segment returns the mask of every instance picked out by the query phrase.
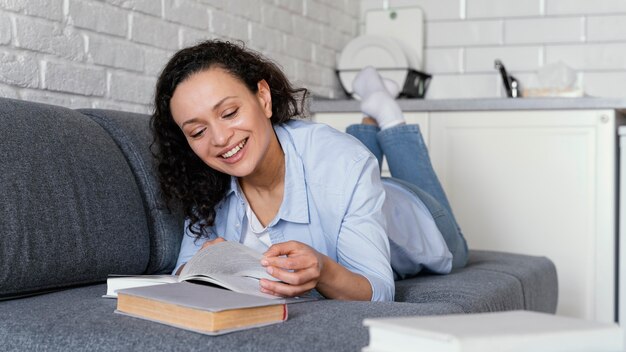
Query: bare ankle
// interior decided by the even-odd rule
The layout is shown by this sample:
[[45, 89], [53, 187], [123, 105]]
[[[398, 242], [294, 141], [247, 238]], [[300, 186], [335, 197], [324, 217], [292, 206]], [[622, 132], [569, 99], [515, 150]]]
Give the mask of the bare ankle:
[[367, 125], [372, 125], [377, 126], [378, 124], [375, 119], [368, 116], [364, 116], [362, 120], [362, 124]]

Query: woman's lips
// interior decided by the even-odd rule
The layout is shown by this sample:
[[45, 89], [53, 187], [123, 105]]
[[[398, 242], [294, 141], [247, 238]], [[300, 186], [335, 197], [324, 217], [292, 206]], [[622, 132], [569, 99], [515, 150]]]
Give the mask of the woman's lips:
[[227, 152], [221, 155], [222, 160], [227, 163], [234, 163], [238, 161], [242, 158], [245, 153], [248, 138], [246, 138], [237, 145]]

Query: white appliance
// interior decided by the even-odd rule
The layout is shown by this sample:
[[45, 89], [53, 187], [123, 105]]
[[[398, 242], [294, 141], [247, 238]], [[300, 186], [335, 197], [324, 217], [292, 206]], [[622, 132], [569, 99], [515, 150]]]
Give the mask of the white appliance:
[[423, 58], [424, 36], [423, 26], [424, 18], [423, 11], [417, 7], [405, 7], [403, 8], [398, 8], [374, 10], [368, 10], [365, 15], [365, 34], [370, 35], [383, 36], [395, 39], [400, 45], [405, 53], [409, 63], [409, 67], [419, 71], [423, 70]]
[[365, 34], [355, 38], [348, 43], [339, 56], [337, 67], [339, 78], [346, 93], [358, 99], [359, 97], [353, 94], [352, 87], [352, 82], [361, 69], [368, 66], [376, 68], [383, 79], [391, 82], [397, 86], [401, 96], [414, 97], [423, 97], [429, 80], [431, 76], [421, 72], [423, 65], [423, 11], [419, 8], [411, 7], [407, 8], [372, 10], [367, 11], [365, 17]]

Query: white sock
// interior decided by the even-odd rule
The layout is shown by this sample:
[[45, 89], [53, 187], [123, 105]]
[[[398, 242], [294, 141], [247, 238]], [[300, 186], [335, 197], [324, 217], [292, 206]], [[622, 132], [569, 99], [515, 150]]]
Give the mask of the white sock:
[[383, 130], [400, 124], [404, 124], [405, 122], [402, 112], [398, 105], [393, 98], [390, 97], [386, 91], [379, 91], [370, 94], [367, 98], [361, 100], [360, 108], [364, 114], [375, 119], [379, 127]]
[[390, 79], [384, 78], [382, 78], [385, 87], [390, 96], [395, 99], [398, 96], [400, 92], [400, 88], [396, 82]]
[[361, 111], [365, 114], [375, 119], [381, 129], [384, 129], [405, 123], [402, 111], [393, 97], [387, 89], [383, 80], [373, 67], [369, 66], [362, 70], [353, 81], [353, 89], [361, 98]]

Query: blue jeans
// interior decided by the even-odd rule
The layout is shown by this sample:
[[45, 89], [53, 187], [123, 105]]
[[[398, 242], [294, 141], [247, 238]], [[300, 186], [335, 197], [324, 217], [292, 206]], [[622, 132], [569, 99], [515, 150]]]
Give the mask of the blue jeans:
[[392, 177], [385, 180], [402, 185], [418, 197], [427, 207], [453, 256], [452, 269], [463, 267], [467, 264], [468, 252], [467, 243], [455, 219], [444, 191], [436, 175], [431, 163], [427, 148], [424, 142], [418, 125], [399, 125], [381, 131], [378, 126], [372, 125], [359, 124], [349, 126], [346, 132], [360, 140], [375, 156], [382, 167], [382, 155], [386, 156]]

